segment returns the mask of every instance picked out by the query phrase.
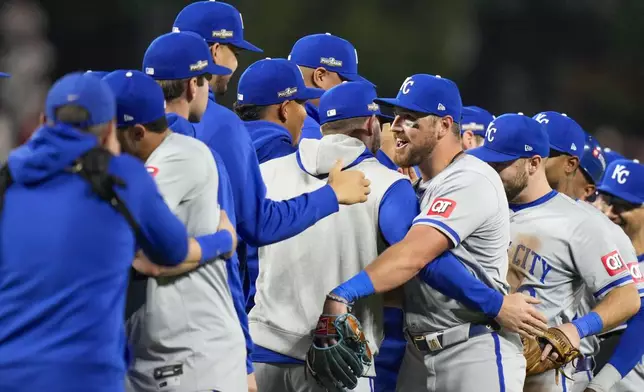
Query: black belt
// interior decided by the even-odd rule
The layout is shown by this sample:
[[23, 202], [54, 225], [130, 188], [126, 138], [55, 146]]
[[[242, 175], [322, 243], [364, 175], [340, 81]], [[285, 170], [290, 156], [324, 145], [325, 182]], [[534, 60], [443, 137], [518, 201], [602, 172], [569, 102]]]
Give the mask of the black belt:
[[493, 332], [498, 331], [500, 328], [496, 325], [471, 324], [466, 338], [445, 342], [445, 336], [451, 329], [434, 333], [416, 335], [406, 331], [409, 340], [420, 352], [436, 352], [466, 341], [472, 338]]

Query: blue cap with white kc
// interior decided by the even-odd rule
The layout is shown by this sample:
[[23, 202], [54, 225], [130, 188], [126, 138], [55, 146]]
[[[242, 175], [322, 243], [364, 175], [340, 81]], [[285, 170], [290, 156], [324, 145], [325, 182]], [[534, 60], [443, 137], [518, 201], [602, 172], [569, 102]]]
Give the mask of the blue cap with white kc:
[[348, 41], [342, 38], [333, 35], [329, 33], [323, 34], [315, 34], [306, 36], [298, 40], [294, 45], [288, 57], [288, 59], [301, 66], [312, 68], [323, 67], [329, 71], [338, 73], [341, 77], [349, 81], [359, 81], [372, 83], [358, 74], [358, 56], [356, 48]]
[[160, 86], [152, 78], [137, 70], [118, 70], [109, 74], [103, 79], [109, 86], [115, 95], [117, 110], [117, 125], [120, 127], [138, 124], [145, 124], [159, 119], [165, 116], [165, 102], [163, 92]]
[[636, 205], [640, 205], [644, 206], [644, 178], [644, 165], [630, 160], [625, 159], [613, 161], [608, 167], [603, 178], [598, 190]]
[[580, 158], [584, 148], [586, 133], [579, 124], [565, 114], [552, 111], [547, 111], [536, 114], [533, 118], [539, 122], [542, 123], [548, 133], [550, 140], [550, 148], [556, 151]]
[[89, 119], [85, 122], [81, 124], [73, 124], [82, 127], [86, 127], [106, 123], [114, 119], [116, 114], [116, 109], [115, 98], [109, 86], [105, 82], [100, 79], [82, 72], [77, 72], [66, 75], [57, 81], [50, 89], [46, 99], [45, 108], [45, 114], [48, 121], [57, 123], [56, 114], [57, 109], [63, 106], [74, 105], [85, 109], [89, 114]]
[[596, 139], [590, 135], [586, 135], [586, 141], [584, 146], [584, 150], [580, 158], [580, 166], [584, 173], [591, 179], [593, 184], [599, 184], [606, 168], [606, 161], [601, 147]]
[[247, 68], [241, 76], [238, 85], [237, 103], [242, 104], [250, 104], [260, 106], [264, 106], [278, 104], [288, 100], [297, 100], [304, 101], [321, 97], [325, 90], [314, 88], [307, 88], [300, 70], [295, 64], [285, 59], [273, 59], [267, 58], [256, 62]]
[[462, 108], [461, 130], [461, 134], [466, 131], [470, 131], [475, 135], [483, 137], [489, 124], [493, 121], [495, 117], [491, 113], [484, 109], [476, 106], [466, 106]]
[[607, 147], [605, 148], [604, 149], [604, 155], [606, 159], [607, 163], [607, 165], [610, 165], [613, 161], [627, 159], [625, 156]]
[[388, 98], [376, 99], [377, 103], [388, 106], [405, 109], [430, 115], [434, 115], [442, 117], [447, 115], [451, 116], [456, 124], [461, 122], [462, 103], [459, 90], [455, 83], [449, 79], [443, 78], [438, 75], [417, 74], [407, 78], [403, 83], [398, 93], [396, 98]]
[[143, 72], [156, 80], [171, 80], [186, 79], [206, 74], [217, 75], [227, 75], [233, 73], [230, 69], [217, 65], [213, 61], [209, 48], [203, 38], [195, 33], [187, 32], [172, 32], [160, 36], [153, 41], [145, 52], [143, 63]]
[[543, 157], [547, 157], [550, 149], [549, 144], [549, 138], [547, 133], [541, 124], [535, 120], [522, 114], [505, 114], [498, 117], [489, 125], [483, 146], [465, 152], [476, 157], [486, 162], [507, 162], [522, 158], [528, 158], [537, 155]]
[[232, 45], [238, 48], [255, 52], [262, 52], [262, 50], [244, 39], [244, 26], [241, 13], [234, 7], [228, 4], [216, 1], [199, 1], [187, 5], [177, 16], [173, 25], [173, 31], [190, 31], [198, 34], [209, 43], [220, 43]]
[[362, 82], [345, 82], [330, 89], [324, 93], [320, 99], [319, 108], [319, 116], [321, 125], [329, 122], [352, 118], [362, 117], [381, 116], [380, 108], [378, 104], [373, 101], [377, 98], [376, 90], [373, 85]]

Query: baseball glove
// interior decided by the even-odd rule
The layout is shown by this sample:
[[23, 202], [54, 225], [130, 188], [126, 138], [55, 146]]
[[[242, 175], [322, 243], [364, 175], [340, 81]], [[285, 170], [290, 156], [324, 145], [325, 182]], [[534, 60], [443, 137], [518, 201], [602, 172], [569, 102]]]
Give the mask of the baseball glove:
[[330, 392], [345, 391], [345, 388], [354, 389], [357, 385], [358, 377], [361, 377], [372, 362], [372, 355], [359, 322], [353, 315], [347, 313], [342, 315], [324, 315], [320, 316], [314, 335], [314, 341], [307, 354], [306, 361], [307, 370], [319, 384]]
[[[559, 376], [559, 372], [567, 378], [571, 379], [563, 373], [563, 367], [577, 358], [581, 356], [580, 350], [574, 347], [566, 335], [559, 328], [551, 327], [545, 332], [544, 336], [536, 339], [530, 339], [522, 338], [524, 348], [523, 352], [526, 359], [526, 376], [540, 374], [552, 369], [557, 369], [555, 380], [558, 386]], [[554, 361], [549, 355], [545, 360], [541, 361], [542, 350], [548, 343], [553, 347], [552, 351], [558, 353], [558, 358]]]

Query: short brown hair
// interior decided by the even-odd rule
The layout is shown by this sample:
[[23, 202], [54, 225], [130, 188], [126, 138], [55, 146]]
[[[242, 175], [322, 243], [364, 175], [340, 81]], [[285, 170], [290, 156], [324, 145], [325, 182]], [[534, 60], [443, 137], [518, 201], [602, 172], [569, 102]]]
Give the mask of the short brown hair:
[[57, 122], [67, 124], [78, 130], [92, 134], [98, 137], [102, 136], [107, 129], [107, 123], [85, 126], [84, 124], [92, 118], [88, 110], [78, 105], [70, 104], [58, 107], [55, 111], [55, 118], [50, 120]]
[[[181, 97], [186, 91], [188, 83], [191, 78], [186, 79], [168, 80], [158, 80], [157, 82], [161, 87], [166, 101], [171, 101]], [[198, 86], [203, 86], [207, 78], [206, 75], [201, 75], [196, 77]]]
[[321, 130], [324, 135], [335, 134], [349, 134], [357, 129], [360, 129], [368, 117], [354, 117], [356, 118], [351, 118], [328, 122], [321, 126]]

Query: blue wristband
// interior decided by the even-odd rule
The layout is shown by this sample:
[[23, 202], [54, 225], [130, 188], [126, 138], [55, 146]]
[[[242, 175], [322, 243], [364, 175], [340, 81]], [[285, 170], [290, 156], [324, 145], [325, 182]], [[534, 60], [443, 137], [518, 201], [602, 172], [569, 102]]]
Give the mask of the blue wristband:
[[571, 322], [576, 327], [579, 334], [580, 338], [582, 338], [600, 333], [603, 329], [603, 322], [601, 318], [597, 313], [593, 311], [586, 315]]
[[348, 302], [352, 303], [361, 298], [371, 295], [375, 293], [375, 289], [369, 276], [364, 270], [334, 289], [331, 293], [344, 299]]
[[221, 230], [215, 233], [194, 238], [199, 244], [201, 248], [201, 257], [200, 264], [202, 264], [232, 251], [233, 242], [231, 233], [226, 230]]

